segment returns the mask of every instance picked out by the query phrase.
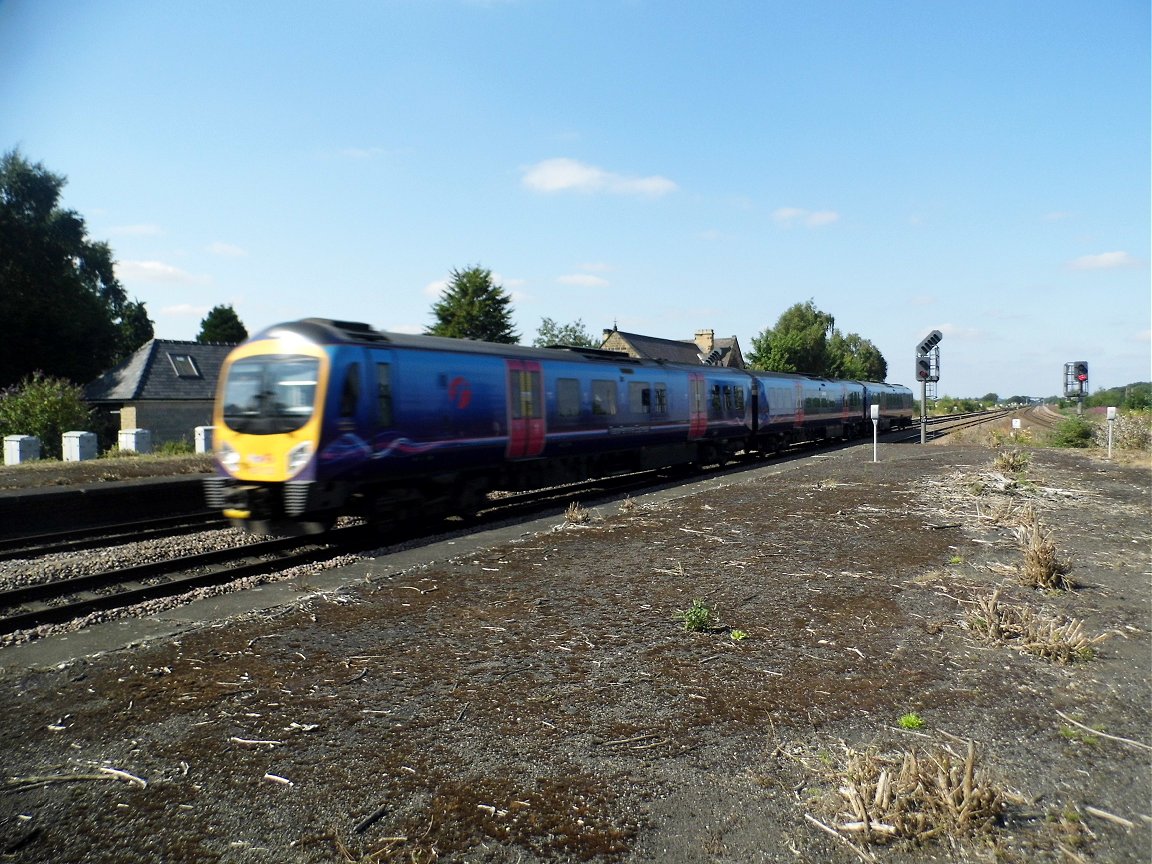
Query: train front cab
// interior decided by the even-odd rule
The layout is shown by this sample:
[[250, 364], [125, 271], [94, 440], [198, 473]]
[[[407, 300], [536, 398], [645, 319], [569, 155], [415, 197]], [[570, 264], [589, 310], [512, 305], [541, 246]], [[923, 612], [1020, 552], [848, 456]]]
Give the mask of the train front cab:
[[222, 368], [214, 415], [218, 475], [205, 481], [208, 505], [219, 509], [236, 525], [254, 533], [316, 533], [328, 530], [356, 487], [372, 450], [366, 438], [379, 421], [378, 412], [391, 410], [387, 357], [371, 358], [362, 346], [323, 346], [291, 330], [276, 331], [236, 348]]

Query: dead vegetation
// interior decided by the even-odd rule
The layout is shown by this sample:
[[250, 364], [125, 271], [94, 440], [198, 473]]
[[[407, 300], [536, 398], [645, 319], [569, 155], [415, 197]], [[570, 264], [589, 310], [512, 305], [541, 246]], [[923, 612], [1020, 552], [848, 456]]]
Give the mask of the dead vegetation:
[[973, 608], [965, 614], [965, 623], [969, 630], [985, 642], [1013, 646], [1026, 653], [1064, 665], [1094, 657], [1096, 649], [1110, 634], [1090, 636], [1085, 633], [1083, 620], [1077, 619], [1063, 619], [1037, 612], [1027, 607], [1000, 603], [1001, 589], [997, 588], [990, 594], [975, 598]]
[[809, 821], [847, 841], [865, 861], [875, 859], [846, 838], [856, 839], [866, 846], [903, 841], [920, 844], [947, 839], [952, 844], [965, 837], [991, 836], [1000, 822], [1006, 805], [1016, 799], [1004, 786], [990, 779], [981, 764], [980, 750], [974, 741], [966, 740], [963, 755], [941, 743], [920, 751], [913, 749], [884, 754], [872, 748], [862, 751], [846, 746], [843, 764], [827, 778], [838, 786], [826, 809], [831, 813], [832, 828], [809, 815]]
[[1055, 544], [1051, 538], [1051, 533], [1041, 523], [1033, 506], [1029, 505], [1024, 510], [1019, 522], [1018, 533], [1023, 545], [1024, 555], [1023, 582], [1029, 587], [1047, 590], [1067, 591], [1075, 587], [1075, 583], [1068, 574], [1068, 565], [1059, 559]]

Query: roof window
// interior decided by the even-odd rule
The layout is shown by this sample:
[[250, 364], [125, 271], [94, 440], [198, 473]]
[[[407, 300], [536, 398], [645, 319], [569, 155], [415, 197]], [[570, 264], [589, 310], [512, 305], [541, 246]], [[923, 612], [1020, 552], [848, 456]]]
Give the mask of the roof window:
[[198, 379], [203, 377], [193, 357], [189, 354], [173, 353], [169, 352], [167, 355], [171, 363], [174, 370], [179, 378], [189, 378]]

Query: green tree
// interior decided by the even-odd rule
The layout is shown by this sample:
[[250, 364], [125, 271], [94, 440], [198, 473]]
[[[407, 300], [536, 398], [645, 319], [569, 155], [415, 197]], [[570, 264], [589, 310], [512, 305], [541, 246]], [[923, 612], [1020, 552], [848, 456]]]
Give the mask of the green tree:
[[112, 252], [106, 243], [89, 241], [84, 220], [75, 212], [58, 206], [66, 179], [25, 158], [15, 149], [0, 156], [0, 387], [10, 386], [36, 370], [82, 383], [91, 380], [111, 366], [121, 347], [118, 323], [125, 310], [126, 294], [115, 276]]
[[217, 305], [211, 309], [205, 318], [200, 321], [200, 331], [194, 341], [201, 343], [235, 344], [243, 341], [248, 337], [248, 332], [231, 305]]
[[475, 266], [462, 271], [453, 270], [448, 288], [432, 310], [436, 321], [425, 333], [432, 335], [471, 339], [508, 344], [515, 344], [519, 338], [511, 323], [510, 297], [502, 287], [495, 284], [490, 270]]
[[119, 363], [126, 359], [140, 347], [155, 337], [153, 323], [148, 316], [145, 304], [139, 301], [133, 301], [126, 304], [118, 326], [119, 330], [118, 349], [113, 361]]
[[824, 373], [830, 377], [854, 380], [884, 382], [887, 376], [887, 364], [882, 354], [872, 342], [854, 333], [844, 336], [838, 329], [834, 329], [828, 341], [829, 365]]
[[532, 344], [536, 347], [543, 347], [555, 345], [563, 345], [590, 348], [598, 346], [580, 318], [570, 324], [560, 325], [548, 316], [542, 319], [535, 339]]
[[834, 317], [815, 308], [814, 301], [810, 300], [805, 303], [793, 305], [781, 315], [774, 328], [764, 330], [752, 340], [752, 348], [749, 354], [749, 362], [752, 368], [768, 371], [795, 372], [817, 375], [825, 374], [829, 366], [829, 338], [834, 328]]
[[980, 401], [992, 405], [998, 404], [999, 400], [998, 394], [991, 392], [981, 397]]
[[63, 378], [46, 376], [42, 373], [34, 372], [17, 386], [0, 393], [0, 435], [33, 435], [40, 439], [42, 456], [49, 458], [60, 458], [62, 454], [62, 434], [68, 431], [88, 431], [91, 418], [91, 410], [84, 401], [81, 387]]

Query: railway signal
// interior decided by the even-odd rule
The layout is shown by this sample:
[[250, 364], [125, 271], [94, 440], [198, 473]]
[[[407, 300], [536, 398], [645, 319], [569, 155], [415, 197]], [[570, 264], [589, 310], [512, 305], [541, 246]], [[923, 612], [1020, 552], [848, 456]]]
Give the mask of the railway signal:
[[939, 381], [939, 345], [944, 335], [938, 330], [933, 330], [916, 346], [916, 377], [921, 383], [921, 444], [926, 443], [927, 412], [926, 404], [927, 400], [927, 383]]
[[1087, 361], [1073, 361], [1064, 364], [1064, 396], [1078, 402], [1078, 414], [1083, 414], [1083, 398], [1089, 394], [1088, 382], [1089, 378]]
[[934, 330], [917, 346], [917, 351], [918, 355], [926, 355], [934, 348], [935, 348], [942, 339], [942, 333], [938, 330]]

